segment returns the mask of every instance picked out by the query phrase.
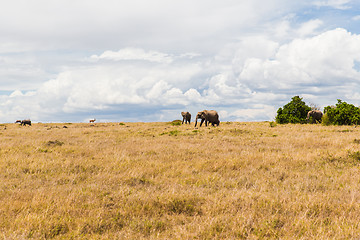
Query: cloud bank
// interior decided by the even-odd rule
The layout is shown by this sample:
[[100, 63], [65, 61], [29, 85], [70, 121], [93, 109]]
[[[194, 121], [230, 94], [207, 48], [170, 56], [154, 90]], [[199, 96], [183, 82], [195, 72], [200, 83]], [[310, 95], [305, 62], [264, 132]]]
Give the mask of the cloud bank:
[[[344, 29], [334, 29], [309, 38], [296, 39], [284, 45], [265, 38], [245, 38], [223, 51], [232, 52], [226, 55], [222, 53], [216, 56], [208, 58], [185, 53], [178, 55], [134, 48], [128, 48], [117, 51], [106, 51], [102, 54], [89, 56], [88, 61], [84, 61], [82, 67], [61, 72], [57, 77], [42, 84], [38, 90], [25, 92], [15, 91], [8, 96], [2, 95], [1, 118], [11, 121], [21, 115], [35, 119], [49, 119], [53, 115], [68, 115], [81, 112], [88, 115], [111, 111], [118, 120], [148, 120], [145, 115], [153, 115], [146, 109], [155, 110], [159, 116], [177, 109], [189, 109], [196, 111], [205, 108], [213, 108], [222, 111], [224, 119], [233, 120], [272, 120], [279, 103], [284, 103], [294, 94], [304, 94], [307, 100], [321, 105], [332, 104], [341, 93], [356, 101], [360, 100], [358, 96], [360, 76], [356, 63], [360, 61], [360, 35], [352, 34]], [[126, 111], [132, 112], [132, 108], [127, 106], [133, 106], [140, 115], [137, 119], [132, 116], [128, 117]], [[179, 117], [174, 113], [164, 118], [168, 120]], [[58, 121], [66, 121], [66, 117], [60, 117]], [[226, 60], [230, 65], [224, 64]]]

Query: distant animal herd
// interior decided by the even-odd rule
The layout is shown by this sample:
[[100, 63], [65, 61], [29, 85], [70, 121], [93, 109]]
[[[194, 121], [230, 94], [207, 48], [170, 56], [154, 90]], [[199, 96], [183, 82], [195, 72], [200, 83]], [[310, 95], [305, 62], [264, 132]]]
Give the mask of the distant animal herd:
[[[29, 119], [26, 119], [22, 120], [16, 120], [15, 123], [19, 123], [21, 126], [25, 126], [27, 125], [31, 126], [31, 120]], [[90, 119], [89, 122], [91, 123], [95, 123], [96, 119]]]
[[[200, 128], [205, 121], [205, 126], [208, 126], [208, 124], [212, 124], [212, 126], [216, 126], [215, 125], [219, 126], [220, 123], [219, 118], [217, 111], [213, 110], [204, 110], [197, 113], [195, 121], [195, 126], [196, 128], [198, 119], [201, 119], [200, 126]], [[182, 118], [183, 116], [182, 124], [183, 124], [185, 120], [185, 124], [189, 123], [190, 125], [191, 119], [191, 114], [188, 112], [181, 112]]]
[[[195, 128], [197, 125], [197, 123], [199, 119], [201, 120], [200, 124], [200, 128], [204, 122], [206, 127], [207, 126], [211, 124], [213, 125], [211, 126], [219, 126], [220, 123], [219, 118], [217, 111], [213, 110], [204, 110], [197, 113], [195, 121]], [[311, 123], [317, 123], [321, 122], [323, 115], [323, 113], [319, 110], [312, 110], [307, 113], [307, 122], [311, 121]], [[182, 124], [190, 124], [191, 122], [191, 116], [190, 112], [186, 111], [187, 112], [181, 112], [182, 118], [183, 116]], [[31, 120], [29, 119], [25, 119], [23, 120], [16, 120], [15, 124], [16, 123], [20, 123], [20, 125], [24, 126], [28, 125], [31, 126]], [[92, 119], [88, 121], [91, 123], [95, 123], [96, 119]]]
[[[213, 110], [204, 110], [202, 111], [197, 113], [195, 121], [195, 126], [196, 128], [198, 119], [201, 119], [200, 126], [200, 128], [205, 121], [205, 126], [209, 125], [207, 124], [212, 124], [212, 126], [219, 126], [220, 123], [219, 118], [217, 111]], [[323, 115], [323, 113], [319, 110], [310, 110], [307, 114], [307, 119], [306, 117], [307, 122], [316, 123], [321, 123]], [[191, 114], [188, 112], [181, 112], [182, 118], [183, 116], [182, 124], [186, 124], [191, 122]]]

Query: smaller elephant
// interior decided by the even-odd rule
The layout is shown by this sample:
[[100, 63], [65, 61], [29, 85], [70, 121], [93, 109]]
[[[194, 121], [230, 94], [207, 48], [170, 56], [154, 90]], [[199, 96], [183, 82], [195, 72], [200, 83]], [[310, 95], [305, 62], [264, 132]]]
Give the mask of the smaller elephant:
[[31, 120], [29, 119], [25, 119], [27, 120], [22, 120], [20, 124], [21, 125], [26, 126], [27, 125], [31, 126]]
[[204, 110], [200, 112], [199, 111], [196, 117], [195, 123], [195, 127], [196, 127], [198, 118], [199, 119], [201, 119], [200, 128], [205, 121], [205, 126], [207, 126], [209, 122], [210, 123], [214, 126], [217, 125], [218, 127], [220, 123], [218, 113], [214, 110]]
[[183, 117], [182, 123], [183, 125], [185, 120], [185, 124], [189, 123], [190, 125], [191, 119], [191, 114], [188, 112], [181, 112], [182, 117]]
[[323, 113], [319, 110], [310, 110], [307, 114], [307, 119], [306, 117], [307, 122], [311, 121], [311, 123], [319, 123], [317, 122], [321, 123], [323, 115]]

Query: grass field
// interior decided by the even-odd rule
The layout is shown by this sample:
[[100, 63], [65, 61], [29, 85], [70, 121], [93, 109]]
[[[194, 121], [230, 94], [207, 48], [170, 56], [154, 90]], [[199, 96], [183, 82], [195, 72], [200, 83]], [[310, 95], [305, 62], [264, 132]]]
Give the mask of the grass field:
[[289, 125], [276, 125], [265, 122], [258, 123], [224, 122], [218, 127], [206, 127], [194, 128], [194, 124], [177, 126], [170, 123], [158, 123], [34, 124], [30, 128], [12, 124], [0, 124], [0, 239], [225, 239], [347, 239], [360, 238], [360, 129], [353, 126]]

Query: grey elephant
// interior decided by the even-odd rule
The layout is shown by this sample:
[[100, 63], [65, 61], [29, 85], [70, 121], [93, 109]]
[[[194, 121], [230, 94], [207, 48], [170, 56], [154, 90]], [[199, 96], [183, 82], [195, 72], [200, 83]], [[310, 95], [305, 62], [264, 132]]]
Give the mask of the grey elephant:
[[31, 126], [31, 120], [29, 119], [25, 119], [27, 120], [22, 120], [20, 124], [21, 125], [26, 126], [27, 125]]
[[188, 112], [181, 112], [182, 118], [183, 116], [182, 124], [183, 124], [185, 120], [185, 124], [189, 123], [190, 125], [191, 119], [191, 114]]
[[318, 123], [318, 122], [320, 123], [322, 119], [323, 115], [323, 113], [319, 110], [310, 110], [307, 114], [307, 119], [306, 117], [307, 122], [311, 121], [311, 123]]
[[214, 126], [215, 125], [219, 126], [220, 122], [218, 113], [214, 110], [204, 110], [202, 111], [197, 113], [196, 119], [195, 122], [195, 128], [197, 125], [197, 120], [200, 119], [201, 119], [200, 128], [205, 121], [205, 126], [207, 126], [209, 122], [210, 123]]

